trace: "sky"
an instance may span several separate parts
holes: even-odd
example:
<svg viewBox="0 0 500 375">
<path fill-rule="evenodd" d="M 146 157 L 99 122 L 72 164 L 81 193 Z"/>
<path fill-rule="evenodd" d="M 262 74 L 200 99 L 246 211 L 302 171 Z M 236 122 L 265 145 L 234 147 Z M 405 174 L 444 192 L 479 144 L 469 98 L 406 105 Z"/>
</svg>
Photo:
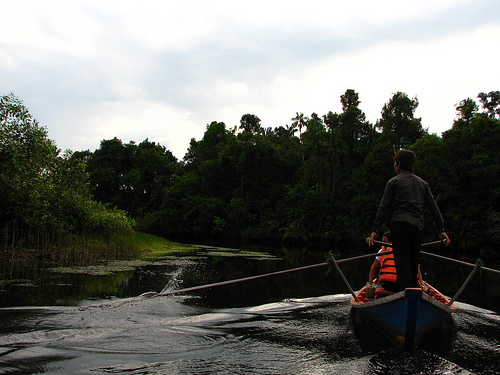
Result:
<svg viewBox="0 0 500 375">
<path fill-rule="evenodd" d="M 422 118 L 423 127 L 439 135 L 450 128 L 456 115 L 455 105 L 469 97 L 475 99 L 478 93 L 500 90 L 500 0 L 429 0 L 295 1 L 147 0 L 137 1 L 119 0 L 0 0 L 0 95 L 16 94 L 61 150 L 96 150 L 102 140 L 117 137 L 125 143 L 147 140 L 163 145 L 180 160 L 184 157 L 192 138 L 200 140 L 211 121 L 224 122 L 228 129 L 238 125 L 241 117 L 248 113 L 258 116 L 264 128 L 289 125 L 296 113 L 326 115 L 329 111 L 341 113 L 340 97 L 349 88 L 359 93 L 360 108 L 372 124 L 379 119 L 384 104 L 399 90 L 420 101 L 415 116 Z"/>
</svg>

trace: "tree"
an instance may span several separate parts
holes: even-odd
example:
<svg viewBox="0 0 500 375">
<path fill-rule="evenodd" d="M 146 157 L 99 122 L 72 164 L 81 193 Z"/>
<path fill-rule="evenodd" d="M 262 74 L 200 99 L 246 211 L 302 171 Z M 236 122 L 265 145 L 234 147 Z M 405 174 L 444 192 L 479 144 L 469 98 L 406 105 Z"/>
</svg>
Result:
<svg viewBox="0 0 500 375">
<path fill-rule="evenodd" d="M 462 121 L 468 122 L 473 119 L 478 112 L 478 106 L 476 102 L 472 99 L 468 98 L 463 100 L 457 105 L 456 104 L 457 116 L 457 122 Z"/>
<path fill-rule="evenodd" d="M 179 172 L 179 165 L 177 159 L 163 146 L 147 139 L 136 145 L 133 141 L 126 144 L 116 138 L 101 141 L 101 147 L 89 156 L 85 154 L 77 154 L 77 157 L 87 159 L 87 165 L 93 189 L 94 197 L 101 202 L 110 204 L 126 211 L 136 220 L 140 229 L 144 231 L 155 232 L 150 227 L 152 223 L 152 217 L 156 217 L 156 212 L 161 204 L 164 190 L 171 182 L 174 175 Z"/>
<path fill-rule="evenodd" d="M 477 95 L 483 107 L 487 112 L 489 117 L 493 119 L 500 117 L 500 91 L 492 91 L 487 94 L 482 92 Z"/>
<path fill-rule="evenodd" d="M 0 205 L 2 216 L 1 221 L 6 224 L 16 220 L 31 220 L 34 216 L 26 210 L 30 208 L 37 212 L 36 216 L 43 216 L 47 214 L 40 197 L 53 168 L 58 151 L 53 141 L 47 138 L 47 130 L 38 123 L 29 112 L 21 100 L 13 94 L 0 97 L 0 193 L 2 197 Z"/>
<path fill-rule="evenodd" d="M 149 212 L 155 211 L 161 202 L 163 189 L 168 186 L 178 167 L 177 160 L 170 151 L 161 145 L 146 139 L 138 145 L 131 146 L 133 150 L 130 156 L 130 164 L 128 169 L 124 171 L 121 181 L 124 188 L 131 193 L 127 195 L 130 197 L 128 212 L 140 222 L 140 218 Z"/>
<path fill-rule="evenodd" d="M 450 158 L 448 144 L 443 139 L 434 134 L 428 134 L 421 138 L 410 147 L 416 154 L 415 169 L 415 173 L 426 181 L 430 186 L 448 229 L 456 233 L 454 229 L 457 225 L 457 202 L 460 202 L 459 177 L 460 172 L 457 169 L 456 158 Z M 425 223 L 424 227 L 433 229 L 435 226 L 430 215 L 424 215 Z"/>
<path fill-rule="evenodd" d="M 0 224 L 3 229 L 0 233 L 0 244 L 8 250 L 23 249 L 36 250 L 38 254 L 42 255 L 51 248 L 56 248 L 58 252 L 64 251 L 69 242 L 74 244 L 74 238 L 80 236 L 78 247 L 88 250 L 87 229 L 95 234 L 106 232 L 108 237 L 121 231 L 131 231 L 133 223 L 122 212 L 111 210 L 91 200 L 88 177 L 81 155 L 75 158 L 69 150 L 61 156 L 54 142 L 47 137 L 47 129 L 41 127 L 18 98 L 12 94 L 0 98 L 0 196 Z M 108 232 L 112 227 L 113 233 Z"/>
<path fill-rule="evenodd" d="M 360 101 L 359 96 L 354 90 L 349 89 L 340 97 L 341 101 L 343 113 L 339 114 L 328 113 L 324 118 L 325 123 L 332 133 L 336 151 L 342 158 L 342 164 L 348 163 L 352 167 L 355 165 L 360 165 L 363 161 L 367 154 L 368 145 L 373 136 L 373 128 L 366 120 L 366 116 L 363 111 L 359 108 Z"/>
<path fill-rule="evenodd" d="M 473 116 L 459 116 L 455 121 L 451 129 L 443 133 L 443 142 L 446 152 L 444 160 L 453 165 L 451 176 L 453 184 L 445 192 L 448 197 L 449 207 L 447 211 L 454 216 L 453 229 L 459 240 L 455 242 L 462 248 L 487 248 L 491 242 L 484 233 L 495 233 L 494 222 L 493 218 L 498 215 L 500 204 L 500 167 L 498 163 L 500 156 L 498 145 L 500 141 L 500 120 L 493 118 L 487 108 L 488 114 L 482 113 L 477 113 Z M 470 100 L 466 100 L 467 108 L 474 108 Z"/>
<path fill-rule="evenodd" d="M 128 146 L 129 152 L 127 152 L 127 148 L 120 139 L 116 138 L 108 140 L 102 140 L 100 146 L 89 159 L 87 164 L 93 189 L 93 194 L 94 198 L 103 203 L 109 203 L 114 206 L 119 208 L 126 209 L 129 202 L 127 196 L 130 192 L 129 186 L 123 183 L 122 178 L 126 172 L 131 168 L 125 164 L 130 164 L 131 149 L 134 147 L 133 143 Z"/>
<path fill-rule="evenodd" d="M 293 121 L 292 126 L 293 127 L 298 129 L 299 133 L 299 137 L 301 149 L 301 155 L 303 163 L 305 163 L 304 154 L 303 155 L 302 134 L 302 129 L 307 126 L 306 125 L 309 119 L 302 113 L 300 113 L 296 112 L 296 117 L 291 119 Z"/>
<path fill-rule="evenodd" d="M 293 124 L 292 122 L 292 126 L 298 128 L 299 132 L 299 138 L 301 138 L 302 129 L 305 127 L 306 127 L 308 120 L 309 120 L 307 116 L 304 116 L 304 113 L 300 113 L 300 115 L 297 111 L 295 118 L 292 118 Z"/>
<path fill-rule="evenodd" d="M 208 124 L 202 140 L 198 141 L 192 138 L 185 160 L 188 169 L 195 168 L 199 169 L 204 161 L 217 158 L 218 153 L 223 147 L 228 137 L 234 137 L 234 134 L 227 130 L 224 122 L 219 122 L 213 121 L 212 123 Z"/>
<path fill-rule="evenodd" d="M 317 114 L 313 113 L 307 123 L 307 129 L 303 135 L 303 146 L 305 158 L 305 163 L 303 167 L 304 177 L 308 186 L 322 186 L 326 184 L 326 180 L 328 177 L 328 164 L 328 155 L 329 151 L 328 136 L 326 129 L 322 120 Z"/>
<path fill-rule="evenodd" d="M 354 90 L 350 89 L 349 89 L 347 90 L 346 90 L 345 94 L 341 95 L 341 102 L 343 111 L 346 112 L 349 108 L 353 107 L 357 108 L 361 102 L 359 100 L 359 96 Z"/>
<path fill-rule="evenodd" d="M 244 115 L 243 115 L 240 121 L 240 125 L 239 129 L 243 129 L 243 131 L 255 134 L 258 134 L 263 132 L 263 130 L 261 126 L 261 120 L 256 116 L 252 114 L 246 114 Z"/>
<path fill-rule="evenodd" d="M 405 93 L 397 92 L 393 96 L 388 103 L 384 105 L 382 112 L 382 118 L 376 123 L 376 128 L 379 129 L 390 138 L 395 151 L 409 146 L 415 142 L 428 131 L 422 128 L 421 118 L 415 118 L 414 113 L 417 108 L 419 103 L 416 97 L 411 100 Z"/>
</svg>

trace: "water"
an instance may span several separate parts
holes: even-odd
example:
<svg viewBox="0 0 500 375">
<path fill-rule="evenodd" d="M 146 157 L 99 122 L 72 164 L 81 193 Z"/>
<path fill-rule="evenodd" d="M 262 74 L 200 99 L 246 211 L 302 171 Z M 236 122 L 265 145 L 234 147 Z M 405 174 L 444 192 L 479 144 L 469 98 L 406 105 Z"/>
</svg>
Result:
<svg viewBox="0 0 500 375">
<path fill-rule="evenodd" d="M 50 304 L 40 301 L 39 305 L 5 307 L 0 310 L 0 374 L 255 374 L 496 374 L 500 372 L 500 317 L 498 313 L 466 303 L 458 303 L 459 310 L 421 344 L 419 349 L 412 352 L 398 350 L 372 327 L 351 314 L 349 302 L 350 297 L 336 275 L 326 276 L 323 268 L 304 271 L 168 297 L 140 297 L 143 292 L 179 288 L 275 271 L 296 266 L 282 261 L 248 257 L 202 256 L 177 260 L 167 258 L 139 267 L 135 272 L 125 271 L 122 280 L 114 273 L 115 295 L 110 295 L 111 287 L 102 285 L 104 292 L 95 288 L 93 294 L 77 301 L 65 298 L 58 290 L 58 300 Z M 78 283 L 84 288 L 86 283 L 72 275 L 71 281 L 58 279 L 61 288 L 68 288 L 68 283 Z M 2 294 L 6 298 L 19 291 L 13 287 Z M 343 266 L 348 279 L 354 278 L 354 272 Z"/>
</svg>

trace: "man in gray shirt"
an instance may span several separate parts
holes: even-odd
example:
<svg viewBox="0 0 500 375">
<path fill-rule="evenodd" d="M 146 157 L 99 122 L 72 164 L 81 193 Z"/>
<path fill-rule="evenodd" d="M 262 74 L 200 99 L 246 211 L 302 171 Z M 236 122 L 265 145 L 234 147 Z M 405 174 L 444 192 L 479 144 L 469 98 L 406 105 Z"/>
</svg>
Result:
<svg viewBox="0 0 500 375">
<path fill-rule="evenodd" d="M 418 287 L 417 275 L 418 271 L 418 262 L 422 240 L 422 233 L 424 222 L 424 207 L 428 206 L 436 224 L 439 238 L 446 241 L 446 245 L 450 245 L 450 240 L 444 229 L 444 222 L 438 207 L 427 183 L 413 173 L 415 154 L 412 150 L 399 150 L 394 159 L 396 176 L 388 181 L 374 221 L 372 233 L 365 241 L 372 246 L 379 230 L 386 219 L 391 215 L 390 223 L 392 236 L 392 244 L 397 275 L 397 283 L 394 292 L 413 287 Z"/>
</svg>

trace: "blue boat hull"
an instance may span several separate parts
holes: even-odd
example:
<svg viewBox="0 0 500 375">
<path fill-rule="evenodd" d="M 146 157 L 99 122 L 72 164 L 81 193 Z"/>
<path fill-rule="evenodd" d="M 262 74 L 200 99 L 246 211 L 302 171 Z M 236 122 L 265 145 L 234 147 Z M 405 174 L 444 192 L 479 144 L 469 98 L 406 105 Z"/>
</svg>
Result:
<svg viewBox="0 0 500 375">
<path fill-rule="evenodd" d="M 434 297 L 425 293 L 420 288 L 412 288 L 389 296 L 371 300 L 365 299 L 364 288 L 357 293 L 358 301 L 353 298 L 351 301 L 352 307 L 358 311 L 365 319 L 376 327 L 387 336 L 399 347 L 409 349 L 413 349 L 425 336 L 442 323 L 442 322 L 449 314 L 455 310 L 455 307 L 447 305 L 448 300 L 433 288 L 431 287 L 434 292 Z"/>
</svg>

